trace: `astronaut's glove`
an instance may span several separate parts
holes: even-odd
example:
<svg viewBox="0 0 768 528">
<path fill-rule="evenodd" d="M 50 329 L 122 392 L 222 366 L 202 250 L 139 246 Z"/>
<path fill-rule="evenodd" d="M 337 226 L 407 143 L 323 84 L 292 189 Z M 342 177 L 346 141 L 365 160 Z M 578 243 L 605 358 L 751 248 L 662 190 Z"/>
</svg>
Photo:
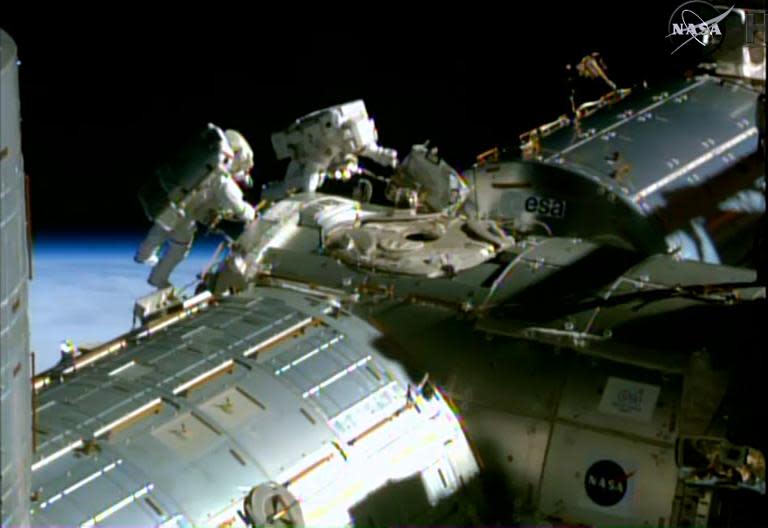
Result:
<svg viewBox="0 0 768 528">
<path fill-rule="evenodd" d="M 344 157 L 344 160 L 339 163 L 331 165 L 327 172 L 327 176 L 333 179 L 347 181 L 360 172 L 360 168 L 358 164 L 358 157 L 352 154 L 349 154 Z"/>
<path fill-rule="evenodd" d="M 252 176 L 248 172 L 244 171 L 239 171 L 233 174 L 233 179 L 243 188 L 248 189 L 252 188 L 254 184 Z"/>
</svg>

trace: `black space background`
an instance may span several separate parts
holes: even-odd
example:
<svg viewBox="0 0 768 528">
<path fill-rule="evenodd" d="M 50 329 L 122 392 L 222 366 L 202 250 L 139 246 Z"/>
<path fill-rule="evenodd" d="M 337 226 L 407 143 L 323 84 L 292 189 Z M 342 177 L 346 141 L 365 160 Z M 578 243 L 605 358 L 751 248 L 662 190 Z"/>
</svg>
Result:
<svg viewBox="0 0 768 528">
<path fill-rule="evenodd" d="M 601 51 L 615 80 L 623 87 L 682 71 L 684 66 L 672 60 L 664 37 L 669 17 L 678 2 L 618 3 L 508 3 L 504 6 L 463 3 L 459 9 L 444 4 L 417 11 L 416 4 L 371 3 L 336 6 L 329 4 L 272 4 L 254 9 L 230 4 L 207 5 L 193 23 L 182 10 L 160 20 L 153 9 L 131 6 L 94 9 L 79 15 L 44 12 L 28 18 L 7 18 L 1 22 L 19 46 L 24 166 L 31 179 L 32 223 L 35 234 L 54 232 L 111 233 L 143 231 L 148 225 L 136 198 L 136 191 L 151 174 L 152 166 L 192 127 L 211 122 L 243 132 L 255 149 L 257 182 L 281 177 L 285 166 L 275 160 L 268 135 L 311 110 L 362 97 L 378 126 L 381 142 L 405 154 L 412 143 L 431 139 L 447 160 L 459 168 L 467 167 L 478 153 L 490 147 L 516 145 L 519 134 L 568 110 L 564 66 L 593 51 Z M 248 198 L 258 200 L 258 190 Z"/>
</svg>

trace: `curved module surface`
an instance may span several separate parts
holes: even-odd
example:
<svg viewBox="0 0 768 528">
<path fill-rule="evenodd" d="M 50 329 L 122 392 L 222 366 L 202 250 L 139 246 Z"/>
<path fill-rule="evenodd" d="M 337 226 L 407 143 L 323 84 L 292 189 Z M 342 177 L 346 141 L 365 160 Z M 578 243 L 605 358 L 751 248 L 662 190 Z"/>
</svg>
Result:
<svg viewBox="0 0 768 528">
<path fill-rule="evenodd" d="M 31 401 L 28 302 L 28 281 L 31 275 L 27 190 L 21 147 L 20 112 L 18 89 L 18 58 L 16 45 L 9 35 L 0 28 L 0 472 L 0 526 L 16 526 L 28 524 L 30 474 L 29 470 L 32 448 L 30 407 Z"/>
<path fill-rule="evenodd" d="M 398 508 L 385 522 L 439 522 L 448 510 L 455 516 L 458 494 L 479 470 L 459 422 L 440 393 L 427 384 L 414 385 L 400 366 L 380 354 L 381 335 L 360 319 L 337 310 L 333 304 L 293 292 L 262 288 L 257 291 L 208 301 L 196 313 L 164 327 L 132 333 L 118 352 L 110 352 L 43 388 L 37 398 L 38 447 L 33 465 L 32 525 L 230 526 L 242 524 L 243 498 L 263 495 L 272 486 L 283 500 L 293 496 L 300 506 L 300 517 L 307 526 L 347 525 L 362 515 L 362 523 L 383 522 L 381 509 L 365 503 L 382 490 L 408 481 L 408 508 Z M 295 502 L 283 509 L 297 517 Z M 414 481 L 421 493 L 413 494 Z"/>
</svg>

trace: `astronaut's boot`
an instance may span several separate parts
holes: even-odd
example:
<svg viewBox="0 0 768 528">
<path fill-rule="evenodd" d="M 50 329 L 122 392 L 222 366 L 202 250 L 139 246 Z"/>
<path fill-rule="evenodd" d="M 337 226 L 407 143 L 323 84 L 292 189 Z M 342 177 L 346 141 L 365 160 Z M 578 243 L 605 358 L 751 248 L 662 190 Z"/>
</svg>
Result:
<svg viewBox="0 0 768 528">
<path fill-rule="evenodd" d="M 134 257 L 134 261 L 138 263 L 143 263 L 154 266 L 158 263 L 158 253 L 161 246 L 170 237 L 170 232 L 157 223 L 154 223 L 147 235 L 140 245 Z"/>
<path fill-rule="evenodd" d="M 166 252 L 152 270 L 148 279 L 149 284 L 159 289 L 163 289 L 172 286 L 168 279 L 175 267 L 188 256 L 192 243 L 191 241 L 187 242 L 180 242 L 171 240 Z"/>
</svg>

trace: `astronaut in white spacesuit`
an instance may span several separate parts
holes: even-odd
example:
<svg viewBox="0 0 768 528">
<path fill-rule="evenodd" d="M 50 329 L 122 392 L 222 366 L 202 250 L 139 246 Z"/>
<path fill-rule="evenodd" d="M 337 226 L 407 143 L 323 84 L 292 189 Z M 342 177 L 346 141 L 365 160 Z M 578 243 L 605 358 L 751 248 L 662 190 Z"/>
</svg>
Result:
<svg viewBox="0 0 768 528">
<path fill-rule="evenodd" d="M 368 158 L 383 166 L 397 167 L 397 151 L 377 145 L 378 139 L 374 121 L 369 118 L 363 100 L 358 100 L 314 112 L 297 120 L 285 130 L 272 135 L 272 143 L 278 159 L 291 159 L 284 180 L 268 184 L 263 191 L 263 197 L 270 200 L 279 200 L 291 192 L 315 192 L 327 178 L 346 180 L 361 172 L 358 162 L 360 157 Z"/>
<path fill-rule="evenodd" d="M 240 185 L 247 187 L 253 186 L 250 172 L 253 166 L 253 151 L 243 136 L 235 130 L 227 130 L 222 136 L 217 164 L 196 187 L 176 203 L 171 202 L 154 219 L 154 223 L 145 239 L 140 245 L 134 258 L 136 262 L 154 265 L 148 283 L 158 288 L 170 288 L 169 276 L 177 265 L 187 257 L 192 246 L 198 222 L 211 227 L 223 219 L 249 222 L 255 219 L 255 208 L 244 200 Z M 166 242 L 168 246 L 163 256 L 158 259 L 157 255 Z"/>
</svg>

